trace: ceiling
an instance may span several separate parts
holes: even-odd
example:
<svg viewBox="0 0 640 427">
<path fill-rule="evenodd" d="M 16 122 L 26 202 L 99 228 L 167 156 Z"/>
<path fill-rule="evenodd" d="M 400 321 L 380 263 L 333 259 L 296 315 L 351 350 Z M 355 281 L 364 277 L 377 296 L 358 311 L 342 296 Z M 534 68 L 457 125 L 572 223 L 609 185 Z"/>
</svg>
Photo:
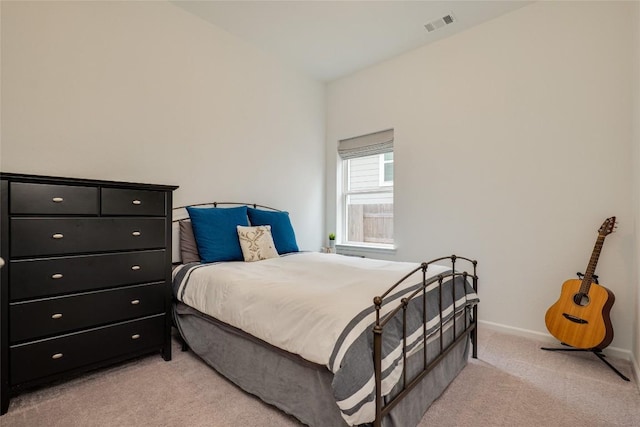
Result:
<svg viewBox="0 0 640 427">
<path fill-rule="evenodd" d="M 531 3 L 527 1 L 344 1 L 206 1 L 176 0 L 173 4 L 213 24 L 306 72 L 320 81 L 331 81 L 413 49 L 452 35 Z M 433 32 L 427 32 L 425 24 L 452 13 L 455 21 Z"/>
</svg>

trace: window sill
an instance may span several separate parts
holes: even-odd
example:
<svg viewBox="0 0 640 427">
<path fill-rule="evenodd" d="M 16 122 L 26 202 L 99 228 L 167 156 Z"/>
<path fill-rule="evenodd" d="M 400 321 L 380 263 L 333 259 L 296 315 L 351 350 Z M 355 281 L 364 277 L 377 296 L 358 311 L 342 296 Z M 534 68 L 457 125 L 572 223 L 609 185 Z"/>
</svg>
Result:
<svg viewBox="0 0 640 427">
<path fill-rule="evenodd" d="M 367 245 L 345 244 L 336 244 L 336 251 L 338 254 L 363 256 L 369 254 L 376 254 L 395 255 L 396 251 L 396 247 L 391 245 L 380 246 L 374 245 Z"/>
</svg>

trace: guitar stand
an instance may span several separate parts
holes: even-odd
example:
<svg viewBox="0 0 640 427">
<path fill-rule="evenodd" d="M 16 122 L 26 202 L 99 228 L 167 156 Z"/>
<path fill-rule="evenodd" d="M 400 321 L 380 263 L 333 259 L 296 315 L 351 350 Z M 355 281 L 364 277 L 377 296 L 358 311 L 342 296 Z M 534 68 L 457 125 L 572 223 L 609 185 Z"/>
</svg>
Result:
<svg viewBox="0 0 640 427">
<path fill-rule="evenodd" d="M 565 348 L 555 348 L 541 347 L 542 350 L 551 351 L 562 351 L 585 352 L 591 352 L 594 354 L 612 370 L 625 381 L 630 381 L 630 379 L 624 375 L 604 358 L 606 357 L 602 352 L 602 350 L 597 348 L 589 349 Z M 568 346 L 565 342 L 560 344 Z"/>
</svg>

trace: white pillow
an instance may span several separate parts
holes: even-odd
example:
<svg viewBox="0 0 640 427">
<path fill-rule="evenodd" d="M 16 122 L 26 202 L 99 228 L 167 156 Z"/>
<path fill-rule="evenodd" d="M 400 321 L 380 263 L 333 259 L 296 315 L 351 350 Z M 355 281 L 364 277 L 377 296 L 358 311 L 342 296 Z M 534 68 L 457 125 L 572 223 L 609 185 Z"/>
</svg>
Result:
<svg viewBox="0 0 640 427">
<path fill-rule="evenodd" d="M 244 226 L 237 226 L 238 235 L 243 255 L 245 261 L 250 262 L 262 260 L 271 258 L 275 258 L 279 256 L 272 237 L 270 224 L 252 227 Z"/>
</svg>

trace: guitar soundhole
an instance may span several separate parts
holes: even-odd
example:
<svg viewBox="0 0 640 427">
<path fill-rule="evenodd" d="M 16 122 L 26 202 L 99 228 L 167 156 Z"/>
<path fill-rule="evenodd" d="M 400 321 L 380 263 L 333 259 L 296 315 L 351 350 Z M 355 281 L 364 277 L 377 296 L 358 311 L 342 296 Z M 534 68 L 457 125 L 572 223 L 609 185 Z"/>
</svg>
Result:
<svg viewBox="0 0 640 427">
<path fill-rule="evenodd" d="M 585 307 L 584 306 L 588 305 L 590 300 L 588 295 L 583 293 L 576 293 L 573 298 L 575 304 Z"/>
</svg>

